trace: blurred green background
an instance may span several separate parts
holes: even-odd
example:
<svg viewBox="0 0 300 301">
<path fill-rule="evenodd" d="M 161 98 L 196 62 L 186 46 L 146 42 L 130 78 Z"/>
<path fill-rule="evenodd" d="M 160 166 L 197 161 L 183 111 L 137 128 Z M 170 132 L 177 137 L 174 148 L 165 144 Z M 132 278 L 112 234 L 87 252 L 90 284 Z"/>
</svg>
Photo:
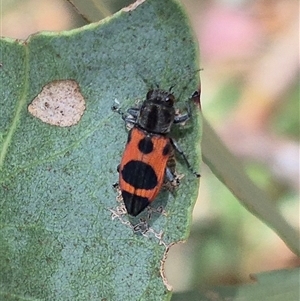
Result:
<svg viewBox="0 0 300 301">
<path fill-rule="evenodd" d="M 201 73 L 202 91 L 201 99 L 203 113 L 216 130 L 231 152 L 241 160 L 246 171 L 255 183 L 270 194 L 275 205 L 279 206 L 290 224 L 299 228 L 299 1 L 292 0 L 181 0 L 187 11 L 199 43 L 201 58 L 200 67 L 204 69 Z M 249 274 L 277 269 L 299 266 L 300 262 L 275 233 L 247 211 L 240 204 L 224 185 L 223 186 L 203 163 L 201 172 L 202 176 L 198 200 L 193 213 L 193 223 L 189 240 L 184 244 L 178 244 L 171 248 L 165 265 L 167 278 L 175 292 L 201 288 L 208 285 L 235 284 L 250 282 Z M 55 31 L 72 29 L 87 24 L 69 3 L 63 0 L 1 0 L 1 35 L 12 38 L 25 39 L 31 34 L 42 30 Z M 92 6 L 88 7 L 88 1 L 78 1 L 87 9 L 98 13 L 91 18 L 105 17 L 133 1 L 92 1 Z"/>
</svg>

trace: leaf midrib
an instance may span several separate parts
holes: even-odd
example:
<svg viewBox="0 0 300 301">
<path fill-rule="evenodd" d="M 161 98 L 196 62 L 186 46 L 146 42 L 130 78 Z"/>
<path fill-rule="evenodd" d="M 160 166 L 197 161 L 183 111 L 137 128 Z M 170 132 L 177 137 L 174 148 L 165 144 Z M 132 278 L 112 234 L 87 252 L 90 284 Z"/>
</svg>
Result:
<svg viewBox="0 0 300 301">
<path fill-rule="evenodd" d="M 16 110 L 10 126 L 6 136 L 3 140 L 3 142 L 2 146 L 0 150 L 0 170 L 2 169 L 4 164 L 5 158 L 9 148 L 10 143 L 17 128 L 18 123 L 21 112 L 26 102 L 26 98 L 27 92 L 29 88 L 29 50 L 23 43 L 24 52 L 25 50 L 24 63 L 24 78 L 23 89 L 20 95 L 20 98 L 17 104 Z"/>
</svg>

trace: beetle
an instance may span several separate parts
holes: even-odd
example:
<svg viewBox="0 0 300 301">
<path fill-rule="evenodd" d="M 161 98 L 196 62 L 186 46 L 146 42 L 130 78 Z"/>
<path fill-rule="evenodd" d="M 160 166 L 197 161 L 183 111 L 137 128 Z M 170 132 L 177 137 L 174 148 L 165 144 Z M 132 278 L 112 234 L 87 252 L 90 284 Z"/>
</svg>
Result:
<svg viewBox="0 0 300 301">
<path fill-rule="evenodd" d="M 129 124 L 133 125 L 129 132 L 125 149 L 118 169 L 119 175 L 119 186 L 127 212 L 132 216 L 136 216 L 140 213 L 155 199 L 162 187 L 165 179 L 173 185 L 177 182 L 175 174 L 174 149 L 181 155 L 189 169 L 193 170 L 184 153 L 174 139 L 169 136 L 170 131 L 173 124 L 181 124 L 187 121 L 191 116 L 191 111 L 189 103 L 187 113 L 177 116 L 174 104 L 176 99 L 170 89 L 167 91 L 157 88 L 148 91 L 145 99 L 140 107 L 133 108 L 129 108 L 126 114 L 122 113 L 115 105 L 111 108 L 121 114 L 124 121 Z M 199 93 L 195 91 L 191 99 L 196 99 Z M 200 177 L 199 173 L 193 172 L 195 176 Z"/>
</svg>

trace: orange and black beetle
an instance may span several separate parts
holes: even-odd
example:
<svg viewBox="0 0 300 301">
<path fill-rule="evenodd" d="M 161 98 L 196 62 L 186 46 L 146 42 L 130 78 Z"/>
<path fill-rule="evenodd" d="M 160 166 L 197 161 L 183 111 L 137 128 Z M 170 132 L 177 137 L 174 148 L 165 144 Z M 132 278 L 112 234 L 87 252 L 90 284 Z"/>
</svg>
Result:
<svg viewBox="0 0 300 301">
<path fill-rule="evenodd" d="M 149 90 L 145 99 L 139 108 L 131 108 L 127 110 L 127 114 L 122 113 L 115 107 L 112 108 L 119 112 L 126 123 L 131 123 L 133 126 L 129 133 L 126 146 L 118 169 L 119 173 L 119 185 L 127 212 L 132 216 L 136 216 L 141 212 L 155 199 L 163 184 L 165 178 L 172 183 L 175 179 L 174 173 L 169 166 L 169 162 L 172 161 L 172 156 L 174 149 L 180 153 L 189 168 L 192 168 L 183 152 L 175 141 L 168 136 L 173 123 L 183 123 L 190 118 L 191 114 L 190 106 L 188 106 L 188 113 L 181 115 L 176 115 L 174 106 L 175 98 L 173 94 L 160 89 Z M 195 92 L 191 98 L 197 98 L 199 93 Z M 200 175 L 194 172 L 196 176 Z"/>
</svg>

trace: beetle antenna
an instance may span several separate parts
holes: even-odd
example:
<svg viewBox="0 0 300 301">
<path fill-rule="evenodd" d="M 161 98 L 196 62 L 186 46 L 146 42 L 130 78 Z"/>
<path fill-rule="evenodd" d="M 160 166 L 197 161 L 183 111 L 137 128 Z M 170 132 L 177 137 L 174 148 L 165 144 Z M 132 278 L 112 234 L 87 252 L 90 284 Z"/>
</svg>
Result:
<svg viewBox="0 0 300 301">
<path fill-rule="evenodd" d="M 173 94 L 173 93 L 172 89 L 176 86 L 174 85 L 172 85 L 169 89 L 169 92 Z"/>
</svg>

